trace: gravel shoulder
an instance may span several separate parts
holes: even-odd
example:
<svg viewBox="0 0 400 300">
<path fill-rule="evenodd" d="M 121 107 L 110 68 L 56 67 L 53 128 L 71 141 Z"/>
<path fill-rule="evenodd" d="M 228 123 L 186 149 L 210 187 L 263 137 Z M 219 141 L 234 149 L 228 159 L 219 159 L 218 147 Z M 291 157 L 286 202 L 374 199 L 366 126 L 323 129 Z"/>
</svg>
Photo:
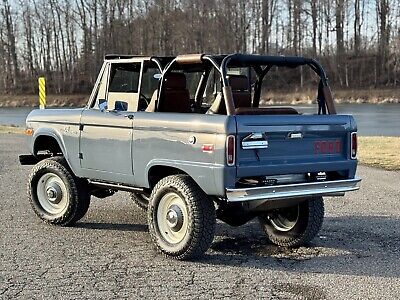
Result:
<svg viewBox="0 0 400 300">
<path fill-rule="evenodd" d="M 93 199 L 89 212 L 75 227 L 65 228 L 49 226 L 41 223 L 31 210 L 26 194 L 26 183 L 30 168 L 18 165 L 18 154 L 26 151 L 24 135 L 0 134 L 0 298 L 39 299 L 118 299 L 125 298 L 134 299 L 145 298 L 156 299 L 221 298 L 260 299 L 396 299 L 400 293 L 400 172 L 384 170 L 361 166 L 357 175 L 363 178 L 361 190 L 340 198 L 327 198 L 325 222 L 319 236 L 307 247 L 289 250 L 268 244 L 256 221 L 235 229 L 223 223 L 217 223 L 217 233 L 211 248 L 202 260 L 194 262 L 179 262 L 166 259 L 156 253 L 148 235 L 145 215 L 130 202 L 127 194 L 119 193 L 108 199 Z"/>
</svg>

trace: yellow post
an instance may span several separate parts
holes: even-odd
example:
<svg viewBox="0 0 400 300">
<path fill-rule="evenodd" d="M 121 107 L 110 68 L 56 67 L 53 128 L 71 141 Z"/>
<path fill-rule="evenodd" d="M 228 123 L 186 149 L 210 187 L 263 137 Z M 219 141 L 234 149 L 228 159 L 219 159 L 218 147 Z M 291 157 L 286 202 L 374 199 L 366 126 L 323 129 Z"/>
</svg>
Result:
<svg viewBox="0 0 400 300">
<path fill-rule="evenodd" d="M 39 105 L 40 109 L 44 109 L 46 105 L 46 98 L 45 83 L 45 79 L 44 77 L 40 77 L 38 78 L 39 90 Z"/>
</svg>

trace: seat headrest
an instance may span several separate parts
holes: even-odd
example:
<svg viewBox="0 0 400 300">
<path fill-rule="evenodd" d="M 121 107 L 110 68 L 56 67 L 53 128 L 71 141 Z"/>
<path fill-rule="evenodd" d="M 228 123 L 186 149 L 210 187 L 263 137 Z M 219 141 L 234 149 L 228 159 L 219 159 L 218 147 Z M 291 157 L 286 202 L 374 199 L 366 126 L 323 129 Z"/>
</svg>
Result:
<svg viewBox="0 0 400 300">
<path fill-rule="evenodd" d="M 165 88 L 165 89 L 184 90 L 186 89 L 186 78 L 185 74 L 181 73 L 167 73 L 164 80 Z"/>
<path fill-rule="evenodd" d="M 229 75 L 228 78 L 229 83 L 232 89 L 232 91 L 249 91 L 249 82 L 247 76 L 243 75 Z"/>
</svg>

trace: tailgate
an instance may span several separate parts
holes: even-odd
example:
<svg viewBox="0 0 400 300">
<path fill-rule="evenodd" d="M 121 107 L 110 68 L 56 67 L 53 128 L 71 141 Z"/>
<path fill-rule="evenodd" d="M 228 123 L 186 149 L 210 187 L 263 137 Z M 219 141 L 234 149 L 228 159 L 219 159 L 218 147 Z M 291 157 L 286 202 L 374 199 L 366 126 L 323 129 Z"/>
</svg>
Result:
<svg viewBox="0 0 400 300">
<path fill-rule="evenodd" d="M 356 162 L 350 158 L 350 133 L 356 131 L 355 122 L 351 116 L 341 115 L 264 115 L 256 116 L 241 115 L 236 116 L 237 130 L 236 162 L 237 170 L 237 177 L 243 177 L 314 172 L 345 171 L 345 177 L 354 177 Z"/>
</svg>

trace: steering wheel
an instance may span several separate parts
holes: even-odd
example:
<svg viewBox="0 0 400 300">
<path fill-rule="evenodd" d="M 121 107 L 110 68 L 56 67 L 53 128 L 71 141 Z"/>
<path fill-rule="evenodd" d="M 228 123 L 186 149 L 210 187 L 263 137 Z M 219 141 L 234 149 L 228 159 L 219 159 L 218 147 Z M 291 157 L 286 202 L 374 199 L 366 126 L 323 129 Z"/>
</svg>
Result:
<svg viewBox="0 0 400 300">
<path fill-rule="evenodd" d="M 144 95 L 144 94 L 140 92 L 139 94 L 139 98 L 140 98 L 144 99 L 147 105 L 149 105 L 151 99 L 150 99 Z"/>
</svg>

